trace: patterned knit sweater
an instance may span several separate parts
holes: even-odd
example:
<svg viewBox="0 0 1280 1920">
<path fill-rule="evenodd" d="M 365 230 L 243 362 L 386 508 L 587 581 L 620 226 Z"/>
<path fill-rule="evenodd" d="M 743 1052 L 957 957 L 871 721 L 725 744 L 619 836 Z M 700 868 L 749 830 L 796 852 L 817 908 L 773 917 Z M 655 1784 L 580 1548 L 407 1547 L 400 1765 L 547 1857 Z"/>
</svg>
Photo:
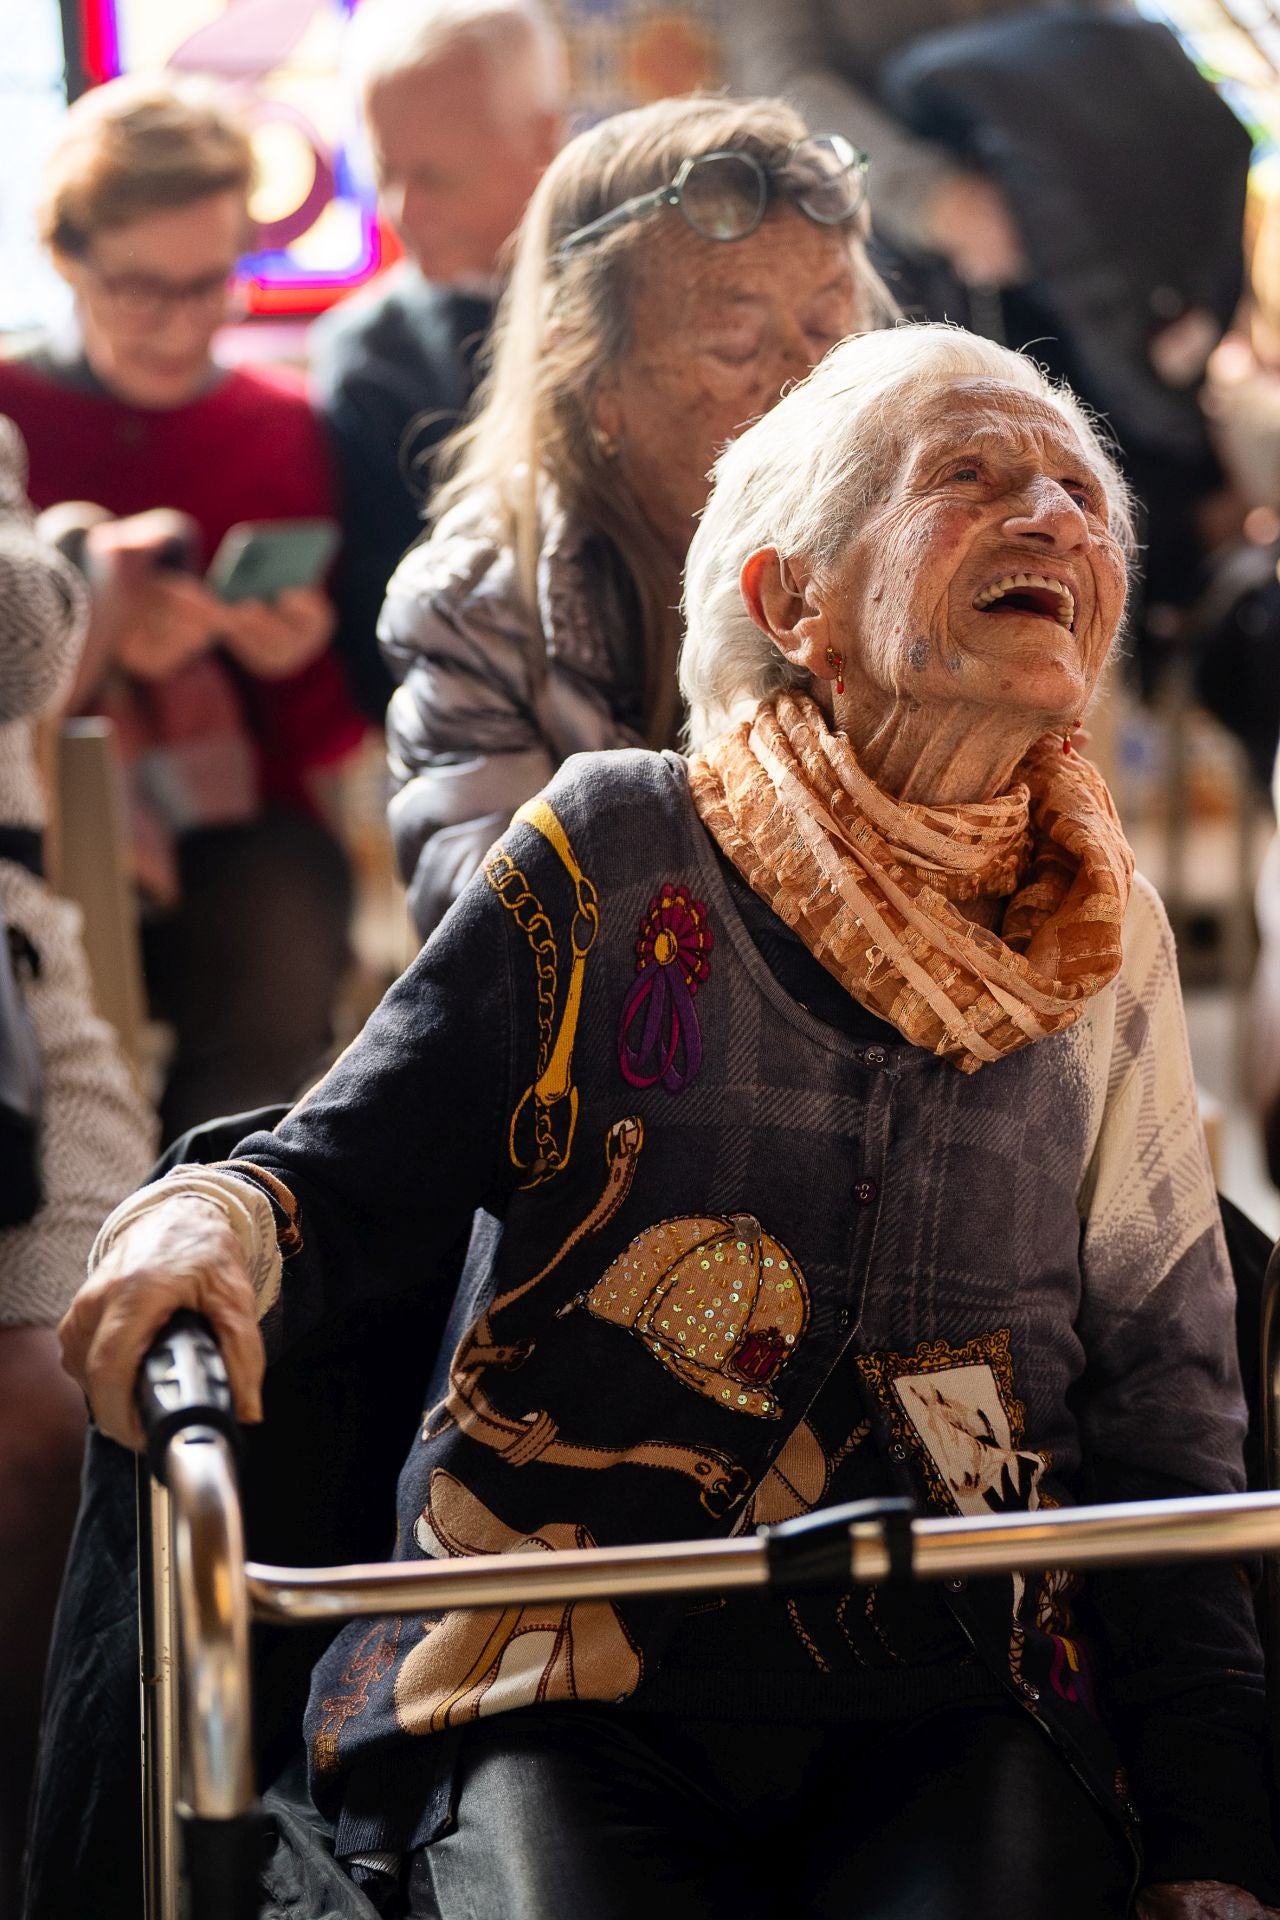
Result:
<svg viewBox="0 0 1280 1920">
<path fill-rule="evenodd" d="M 447 1353 L 400 1479 L 396 1552 L 402 1559 L 714 1535 L 827 1503 L 851 1457 L 880 1491 L 911 1491 L 926 1508 L 961 1513 L 1238 1489 L 1244 1413 L 1233 1344 L 1232 1290 L 1196 1108 L 1169 929 L 1151 888 L 1137 884 L 1124 928 L 1124 969 L 1072 1029 L 966 1076 L 882 1028 L 876 1038 L 829 1023 L 781 982 L 743 916 L 674 756 L 624 753 L 576 758 L 517 821 L 350 1051 L 274 1134 L 251 1136 L 222 1171 L 170 1175 L 221 1195 L 250 1255 L 270 1343 L 291 1343 L 332 1307 L 434 1278 L 469 1217 L 476 1218 Z M 1145 1842 L 1148 1879 L 1212 1878 L 1275 1890 L 1263 1772 L 1263 1681 L 1248 1592 L 1234 1568 L 1221 1564 L 1071 1580 L 1050 1575 L 970 1583 L 898 1658 L 951 1661 L 961 1635 L 996 1683 L 1038 1719 L 1111 1817 Z M 671 1709 L 695 1689 L 681 1603 L 653 1600 L 353 1624 L 317 1668 L 308 1725 L 315 1793 L 338 1818 L 340 1851 L 395 1850 L 430 1834 L 430 1756 L 450 1727 L 537 1700 L 644 1698 L 680 1666 Z M 817 1687 L 845 1659 L 838 1596 L 769 1622 Z M 835 1710 L 855 1721 L 867 1708 L 853 1686 Z"/>
<path fill-rule="evenodd" d="M 83 1280 L 85 1260 L 102 1217 L 146 1172 L 154 1153 L 155 1128 L 108 1026 L 94 1016 L 77 910 L 51 893 L 40 878 L 20 862 L 0 856 L 0 904 L 6 921 L 26 934 L 38 957 L 39 973 L 26 990 L 39 1046 L 44 1084 L 40 1148 L 44 1203 L 27 1225 L 0 1230 L 0 1324 L 53 1325 Z M 0 415 L 0 828 L 22 830 L 37 847 L 46 809 L 35 757 L 35 721 L 53 707 L 71 678 L 84 630 L 84 592 L 74 571 L 36 537 L 24 491 L 25 453 L 13 424 Z"/>
</svg>

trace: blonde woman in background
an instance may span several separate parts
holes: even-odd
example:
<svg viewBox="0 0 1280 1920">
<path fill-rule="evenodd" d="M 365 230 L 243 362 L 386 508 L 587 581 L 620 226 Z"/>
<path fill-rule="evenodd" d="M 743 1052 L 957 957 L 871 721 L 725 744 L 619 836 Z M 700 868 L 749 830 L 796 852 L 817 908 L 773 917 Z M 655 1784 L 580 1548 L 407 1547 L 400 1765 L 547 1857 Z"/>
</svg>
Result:
<svg viewBox="0 0 1280 1920">
<path fill-rule="evenodd" d="M 496 329 L 493 364 L 477 415 L 446 451 L 433 535 L 405 558 L 392 580 L 378 633 L 399 684 L 388 713 L 393 835 L 418 931 L 426 938 L 516 809 L 575 751 L 674 743 L 681 717 L 675 676 L 680 572 L 716 453 L 849 333 L 871 326 L 890 307 L 861 247 L 866 159 L 844 141 L 810 136 L 800 117 L 781 101 L 669 100 L 614 117 L 576 137 L 549 166 L 530 203 Z"/>
</svg>

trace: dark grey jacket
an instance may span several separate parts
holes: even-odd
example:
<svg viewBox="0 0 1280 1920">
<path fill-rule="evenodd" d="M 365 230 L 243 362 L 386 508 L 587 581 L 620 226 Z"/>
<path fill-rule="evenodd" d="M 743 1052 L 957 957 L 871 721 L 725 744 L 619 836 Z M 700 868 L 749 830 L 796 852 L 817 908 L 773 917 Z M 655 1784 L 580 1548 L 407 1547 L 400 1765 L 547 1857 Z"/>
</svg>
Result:
<svg viewBox="0 0 1280 1920">
<path fill-rule="evenodd" d="M 929 199 L 957 168 L 956 157 L 941 146 L 913 135 L 880 99 L 880 71 L 890 56 L 927 35 L 980 20 L 1061 10 L 1061 0 L 786 0 L 737 0 L 727 47 L 730 82 L 737 92 L 784 95 L 796 101 L 814 131 L 841 131 L 872 155 L 872 199 L 877 225 L 899 246 L 927 247 L 922 218 Z M 1129 11 L 1123 0 L 1100 0 L 1097 11 Z"/>
</svg>

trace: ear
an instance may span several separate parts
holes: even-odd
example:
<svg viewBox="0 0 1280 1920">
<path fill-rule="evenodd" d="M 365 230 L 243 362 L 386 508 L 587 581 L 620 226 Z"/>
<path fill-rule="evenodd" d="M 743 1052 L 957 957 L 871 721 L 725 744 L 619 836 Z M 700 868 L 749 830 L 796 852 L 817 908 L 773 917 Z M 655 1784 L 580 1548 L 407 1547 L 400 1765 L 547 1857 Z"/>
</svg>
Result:
<svg viewBox="0 0 1280 1920">
<path fill-rule="evenodd" d="M 740 573 L 740 592 L 753 621 L 767 635 L 793 665 L 826 678 L 825 658 L 828 641 L 828 618 L 825 610 L 814 595 L 812 571 L 803 558 L 784 559 L 775 548 L 762 548 L 748 557 Z"/>
</svg>

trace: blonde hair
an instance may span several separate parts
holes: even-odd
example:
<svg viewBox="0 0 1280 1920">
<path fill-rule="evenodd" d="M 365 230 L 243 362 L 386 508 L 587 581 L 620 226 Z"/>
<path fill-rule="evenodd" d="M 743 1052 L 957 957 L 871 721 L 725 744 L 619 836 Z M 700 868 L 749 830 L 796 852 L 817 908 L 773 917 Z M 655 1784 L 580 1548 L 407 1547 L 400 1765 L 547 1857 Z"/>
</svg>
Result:
<svg viewBox="0 0 1280 1920">
<path fill-rule="evenodd" d="M 430 66 L 462 48 L 475 48 L 503 82 L 509 95 L 526 102 L 531 111 L 560 112 L 568 88 L 568 62 L 563 38 L 541 0 L 363 0 L 354 13 L 344 41 L 345 60 L 360 95 L 365 98 L 381 83 Z"/>
<path fill-rule="evenodd" d="M 986 378 L 1019 388 L 1056 408 L 1100 465 L 1112 529 L 1130 556 L 1135 548 L 1131 499 L 1111 449 L 1087 408 L 1029 357 L 944 323 L 917 323 L 845 340 L 774 409 L 725 450 L 715 465 L 712 492 L 688 552 L 684 597 L 685 635 L 680 654 L 679 683 L 688 708 L 687 740 L 695 748 L 731 724 L 736 711 L 783 687 L 808 683 L 808 673 L 793 667 L 752 620 L 738 584 L 746 559 L 763 548 L 775 548 L 784 559 L 802 556 L 819 568 L 834 562 L 870 505 L 911 429 L 918 400 L 963 379 Z"/>
<path fill-rule="evenodd" d="M 593 402 L 602 379 L 627 353 L 638 262 L 652 244 L 654 224 L 639 219 L 562 259 L 557 249 L 567 236 L 632 197 L 669 184 L 683 160 L 720 149 L 741 148 L 775 169 L 807 128 L 795 110 L 780 100 L 732 100 L 694 97 L 660 102 L 611 117 L 577 136 L 563 148 L 538 184 L 519 232 L 513 269 L 494 329 L 491 364 L 474 418 L 446 442 L 440 470 L 447 477 L 432 503 L 433 519 L 476 492 L 495 504 L 501 536 L 513 547 L 520 590 L 531 615 L 536 607 L 540 488 L 544 477 L 552 481 L 567 512 L 605 533 L 621 555 L 636 589 L 644 645 L 646 734 L 655 744 L 667 743 L 677 730 L 674 641 L 663 600 L 670 564 L 593 429 Z M 868 322 L 890 305 L 851 225 L 847 234 Z"/>
<path fill-rule="evenodd" d="M 96 231 L 122 226 L 151 213 L 183 207 L 217 193 L 236 191 L 247 201 L 255 171 L 248 131 L 223 97 L 205 82 L 132 76 L 110 81 L 82 96 L 69 110 L 45 171 L 43 193 L 37 216 L 40 238 L 51 251 L 72 257 L 84 255 Z"/>
</svg>

